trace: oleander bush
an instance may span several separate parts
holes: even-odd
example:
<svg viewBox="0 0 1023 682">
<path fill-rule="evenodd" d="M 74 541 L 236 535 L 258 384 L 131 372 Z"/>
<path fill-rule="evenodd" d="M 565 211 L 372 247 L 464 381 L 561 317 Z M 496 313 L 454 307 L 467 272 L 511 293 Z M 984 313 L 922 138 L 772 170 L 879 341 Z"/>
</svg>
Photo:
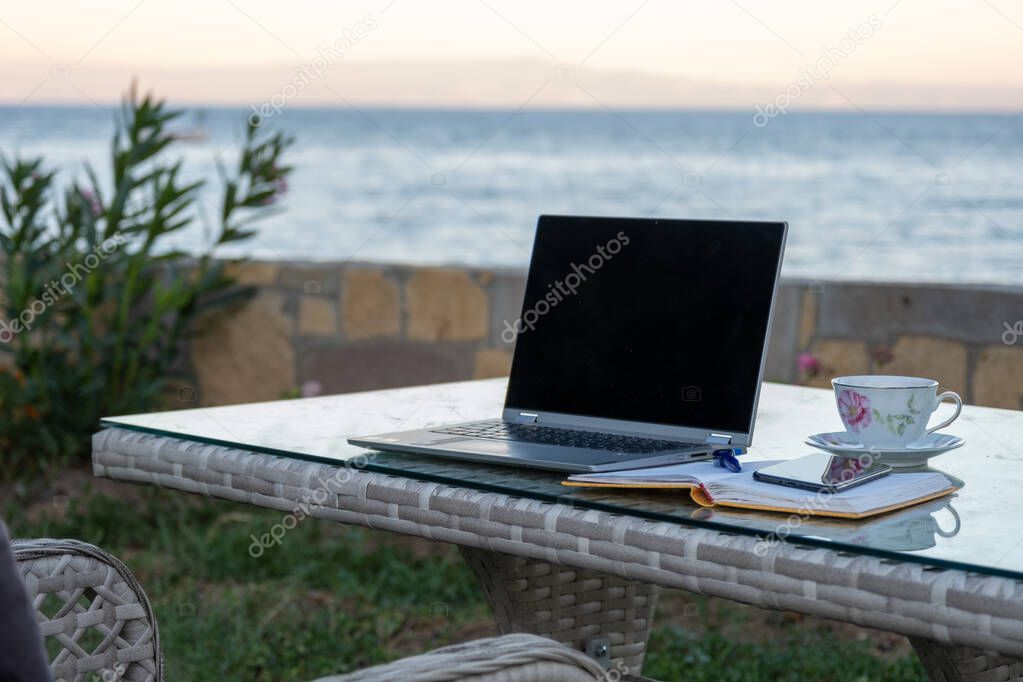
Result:
<svg viewBox="0 0 1023 682">
<path fill-rule="evenodd" d="M 207 181 L 189 177 L 175 153 L 174 122 L 183 112 L 131 88 L 121 107 L 111 145 L 109 175 L 102 176 L 89 164 L 80 178 L 63 178 L 40 158 L 9 158 L 0 150 L 0 461 L 0 477 L 27 476 L 83 456 L 100 417 L 156 409 L 169 382 L 182 372 L 183 340 L 199 330 L 201 316 L 212 307 L 225 305 L 248 293 L 225 275 L 223 263 L 212 258 L 219 247 L 251 238 L 249 224 L 275 210 L 290 170 L 281 160 L 292 141 L 281 133 L 265 133 L 247 123 L 237 165 L 232 171 L 217 164 L 221 189 L 216 219 L 204 221 L 211 236 L 199 254 L 173 249 L 170 239 L 198 222 L 209 212 L 199 211 L 200 191 Z"/>
</svg>

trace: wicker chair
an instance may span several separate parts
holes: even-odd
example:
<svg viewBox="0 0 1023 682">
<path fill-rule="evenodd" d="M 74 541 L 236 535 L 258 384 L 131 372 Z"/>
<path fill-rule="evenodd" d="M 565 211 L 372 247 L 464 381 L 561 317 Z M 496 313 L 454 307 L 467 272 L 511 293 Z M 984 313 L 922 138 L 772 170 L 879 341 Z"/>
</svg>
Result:
<svg viewBox="0 0 1023 682">
<path fill-rule="evenodd" d="M 159 682 L 163 681 L 163 659 L 156 620 L 146 594 L 126 566 L 116 558 L 92 545 L 74 540 L 25 540 L 12 543 L 16 564 L 26 586 L 43 636 L 54 651 L 50 668 L 55 681 Z M 528 634 L 511 634 L 452 646 L 348 675 L 322 678 L 317 682 L 373 682 L 406 681 L 441 682 L 464 680 L 475 682 L 591 682 L 605 679 L 605 670 L 591 658 L 552 640 Z"/>
<path fill-rule="evenodd" d="M 162 655 L 156 621 L 146 594 L 126 566 L 114 557 L 95 546 L 74 540 L 29 540 L 12 542 L 14 557 L 35 611 L 40 631 L 52 652 L 51 673 L 55 681 L 97 679 L 106 682 L 159 682 L 163 680 Z"/>
<path fill-rule="evenodd" d="M 422 655 L 410 657 L 343 676 L 331 676 L 319 679 L 314 682 L 452 682 L 458 680 L 470 680 L 474 682 L 605 682 L 607 672 L 592 659 L 555 641 L 530 634 L 512 634 L 445 647 Z M 618 675 L 609 679 L 620 679 Z"/>
</svg>

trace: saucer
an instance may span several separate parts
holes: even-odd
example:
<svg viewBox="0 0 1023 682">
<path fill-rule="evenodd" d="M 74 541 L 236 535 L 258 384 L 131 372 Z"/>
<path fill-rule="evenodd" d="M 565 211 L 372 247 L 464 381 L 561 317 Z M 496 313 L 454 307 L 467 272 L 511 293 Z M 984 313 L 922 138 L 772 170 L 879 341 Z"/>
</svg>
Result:
<svg viewBox="0 0 1023 682">
<path fill-rule="evenodd" d="M 960 447 L 965 443 L 963 438 L 949 434 L 933 433 L 900 447 L 889 448 L 881 447 L 867 447 L 844 431 L 814 434 L 805 441 L 807 444 L 839 456 L 850 457 L 858 457 L 866 453 L 874 452 L 880 462 L 899 468 L 925 465 L 930 458 Z"/>
</svg>

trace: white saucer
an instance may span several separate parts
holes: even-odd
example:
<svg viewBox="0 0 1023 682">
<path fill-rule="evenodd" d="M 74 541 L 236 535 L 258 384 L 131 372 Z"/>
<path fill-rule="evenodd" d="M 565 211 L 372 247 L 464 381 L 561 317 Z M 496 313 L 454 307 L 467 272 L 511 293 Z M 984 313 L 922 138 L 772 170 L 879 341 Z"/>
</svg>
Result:
<svg viewBox="0 0 1023 682">
<path fill-rule="evenodd" d="M 960 447 L 965 443 L 963 438 L 949 434 L 933 433 L 925 436 L 904 446 L 895 448 L 869 447 L 856 440 L 846 431 L 814 434 L 805 441 L 807 444 L 839 456 L 858 457 L 866 453 L 874 452 L 879 461 L 894 467 L 912 467 L 925 465 L 930 458 Z"/>
</svg>

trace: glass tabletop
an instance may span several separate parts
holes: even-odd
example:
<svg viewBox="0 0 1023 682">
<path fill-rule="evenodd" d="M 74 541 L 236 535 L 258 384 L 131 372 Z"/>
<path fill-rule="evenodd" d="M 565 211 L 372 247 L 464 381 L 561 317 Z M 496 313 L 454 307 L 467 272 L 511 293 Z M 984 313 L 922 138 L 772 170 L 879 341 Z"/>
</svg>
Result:
<svg viewBox="0 0 1023 682">
<path fill-rule="evenodd" d="M 346 438 L 499 416 L 504 393 L 503 379 L 388 390 L 267 403 L 172 411 L 103 419 L 103 426 L 124 428 L 294 458 L 332 463 L 356 462 L 368 470 L 605 511 L 634 517 L 762 537 L 782 538 L 789 542 L 924 564 L 1023 579 L 1023 498 L 1018 487 L 1023 483 L 1023 412 L 968 406 L 947 431 L 965 439 L 965 446 L 931 459 L 930 467 L 964 486 L 954 495 L 863 520 L 804 518 L 793 524 L 788 514 L 702 507 L 693 503 L 686 491 L 620 491 L 564 487 L 562 474 L 513 467 L 478 464 L 424 456 L 366 451 L 348 444 Z M 831 391 L 765 383 L 761 397 L 753 445 L 744 460 L 791 459 L 814 451 L 802 442 L 812 433 L 841 430 Z"/>
</svg>

